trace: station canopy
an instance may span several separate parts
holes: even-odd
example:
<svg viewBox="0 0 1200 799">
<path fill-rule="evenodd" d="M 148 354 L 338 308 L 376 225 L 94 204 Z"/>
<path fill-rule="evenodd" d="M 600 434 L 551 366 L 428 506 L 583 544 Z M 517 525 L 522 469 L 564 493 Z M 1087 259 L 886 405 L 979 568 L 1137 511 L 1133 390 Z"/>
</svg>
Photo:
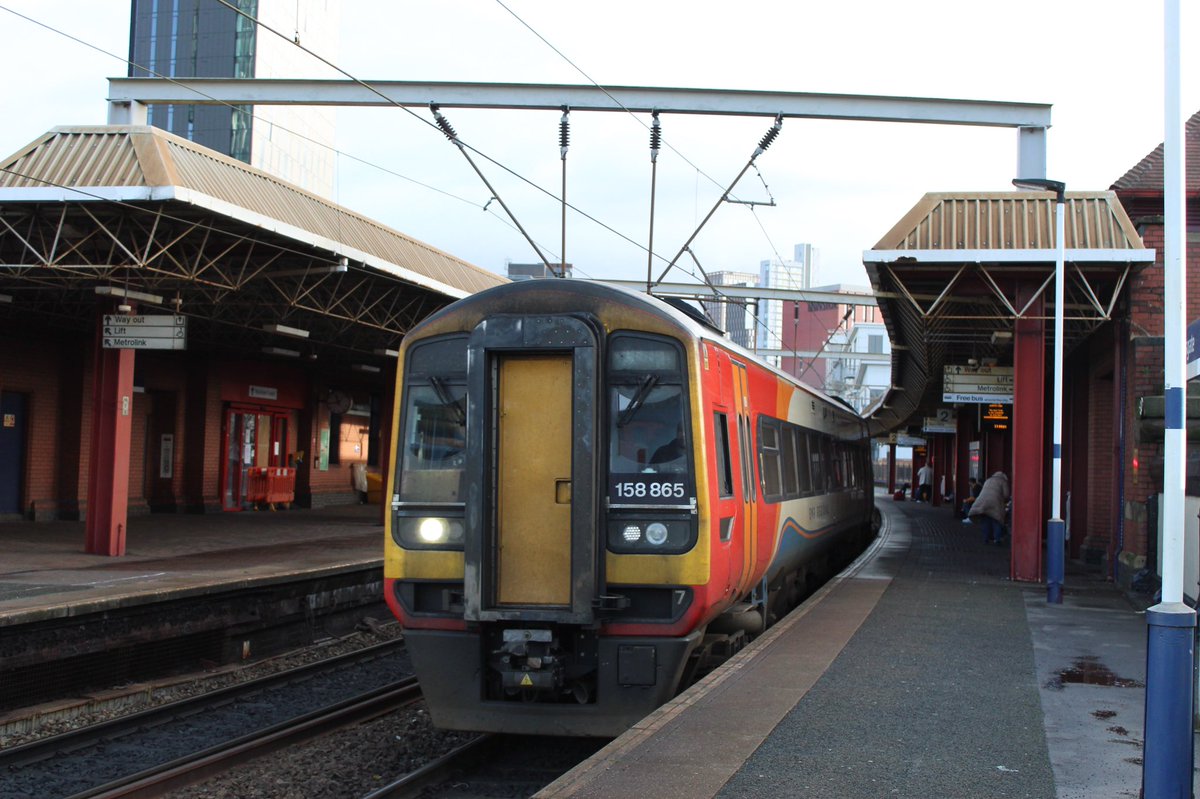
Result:
<svg viewBox="0 0 1200 799">
<path fill-rule="evenodd" d="M 892 386 L 870 413 L 874 433 L 901 432 L 920 433 L 922 421 L 943 407 L 943 367 L 971 363 L 1013 366 L 1013 331 L 1018 318 L 1044 319 L 1046 347 L 1053 347 L 1056 249 L 1055 232 L 1056 197 L 1045 192 L 927 193 L 863 258 L 892 342 Z M 1146 248 L 1113 192 L 1067 192 L 1066 197 L 1064 351 L 1067 355 L 1099 327 L 1112 320 L 1131 270 L 1154 261 L 1154 251 Z"/>
<path fill-rule="evenodd" d="M 304 358 L 345 357 L 382 366 L 409 327 L 453 300 L 508 281 L 503 277 L 473 265 L 240 162 L 151 126 L 57 127 L 0 163 L 0 324 L 7 333 L 96 330 L 98 295 L 132 299 L 142 314 L 177 313 L 188 317 L 188 349 L 229 354 L 270 351 Z"/>
</svg>

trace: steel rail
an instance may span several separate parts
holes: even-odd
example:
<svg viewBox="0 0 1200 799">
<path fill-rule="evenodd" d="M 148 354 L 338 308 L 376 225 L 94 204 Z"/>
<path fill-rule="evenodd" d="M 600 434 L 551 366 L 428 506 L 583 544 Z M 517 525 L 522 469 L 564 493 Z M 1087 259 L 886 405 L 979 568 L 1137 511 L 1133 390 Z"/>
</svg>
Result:
<svg viewBox="0 0 1200 799">
<path fill-rule="evenodd" d="M 271 752 L 319 736 L 348 725 L 362 722 L 384 714 L 420 698 L 420 688 L 414 676 L 239 738 L 160 765 L 72 796 L 66 799 L 144 799 L 161 796 L 180 788 L 226 772 L 235 766 Z"/>
</svg>

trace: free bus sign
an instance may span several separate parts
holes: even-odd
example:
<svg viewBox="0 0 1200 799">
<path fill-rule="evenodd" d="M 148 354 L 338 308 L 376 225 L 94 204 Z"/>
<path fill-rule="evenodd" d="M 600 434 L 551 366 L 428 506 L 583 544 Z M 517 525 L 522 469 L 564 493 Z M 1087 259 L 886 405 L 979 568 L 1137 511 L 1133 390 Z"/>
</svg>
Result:
<svg viewBox="0 0 1200 799">
<path fill-rule="evenodd" d="M 943 386 L 943 402 L 954 403 L 1013 404 L 1014 367 L 957 365 L 946 365 L 944 369 Z"/>
<path fill-rule="evenodd" d="M 186 350 L 186 317 L 181 315 L 104 315 L 102 334 L 104 349 L 125 349 Z"/>
</svg>

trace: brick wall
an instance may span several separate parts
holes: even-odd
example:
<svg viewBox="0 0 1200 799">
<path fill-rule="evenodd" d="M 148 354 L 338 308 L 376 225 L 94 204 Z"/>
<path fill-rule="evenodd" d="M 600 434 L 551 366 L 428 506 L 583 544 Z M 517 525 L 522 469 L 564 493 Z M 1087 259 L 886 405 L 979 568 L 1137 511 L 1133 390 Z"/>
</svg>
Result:
<svg viewBox="0 0 1200 799">
<path fill-rule="evenodd" d="M 1127 363 L 1126 413 L 1124 420 L 1128 449 L 1123 467 L 1124 473 L 1124 551 L 1137 555 L 1150 555 L 1151 539 L 1158 531 L 1149 529 L 1149 516 L 1146 511 L 1147 500 L 1163 490 L 1163 445 L 1161 439 L 1154 440 L 1141 436 L 1136 417 L 1137 399 L 1144 396 L 1161 396 L 1164 391 L 1164 358 L 1163 339 L 1165 319 L 1163 314 L 1164 276 L 1163 226 L 1160 219 L 1148 217 L 1139 226 L 1144 244 L 1156 251 L 1156 263 L 1139 271 L 1129 282 L 1129 339 L 1126 345 Z M 1193 228 L 1187 235 L 1186 254 L 1187 274 L 1185 324 L 1200 318 L 1200 233 Z"/>
</svg>

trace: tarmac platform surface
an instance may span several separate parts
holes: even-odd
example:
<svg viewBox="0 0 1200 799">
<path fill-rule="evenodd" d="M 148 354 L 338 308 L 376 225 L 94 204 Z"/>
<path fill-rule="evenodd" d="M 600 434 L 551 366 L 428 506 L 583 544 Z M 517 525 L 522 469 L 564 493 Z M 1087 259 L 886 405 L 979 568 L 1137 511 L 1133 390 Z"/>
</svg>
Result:
<svg viewBox="0 0 1200 799">
<path fill-rule="evenodd" d="M 1102 576 L 1068 572 L 1062 605 L 1047 605 L 1045 585 L 1009 581 L 1009 548 L 983 544 L 979 528 L 959 522 L 950 508 L 879 499 L 885 528 L 872 551 L 729 662 L 537 795 L 543 797 L 856 797 L 1056 797 L 1063 799 L 1138 797 L 1141 784 L 1146 638 L 1145 615 Z"/>
<path fill-rule="evenodd" d="M 186 597 L 216 590 L 235 590 L 242 587 L 382 566 L 383 530 L 379 506 L 345 505 L 313 510 L 252 511 L 216 514 L 149 514 L 129 517 L 126 535 L 126 555 L 118 557 L 86 554 L 84 522 L 7 522 L 0 525 L 0 627 Z"/>
</svg>

